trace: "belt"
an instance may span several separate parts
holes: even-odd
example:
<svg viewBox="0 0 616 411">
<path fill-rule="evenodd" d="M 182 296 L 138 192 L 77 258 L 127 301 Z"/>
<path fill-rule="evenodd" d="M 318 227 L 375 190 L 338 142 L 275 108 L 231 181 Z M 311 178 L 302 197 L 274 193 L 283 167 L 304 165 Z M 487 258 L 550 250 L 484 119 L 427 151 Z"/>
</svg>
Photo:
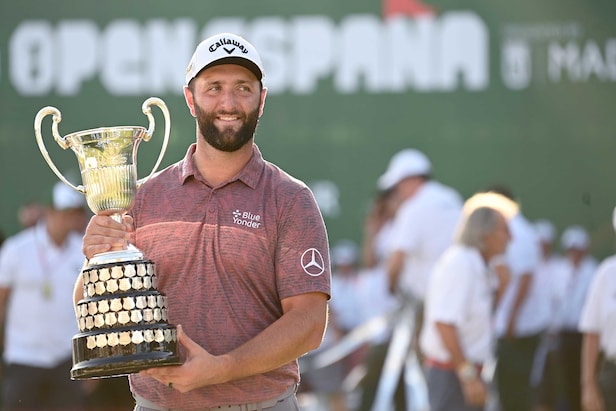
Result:
<svg viewBox="0 0 616 411">
<path fill-rule="evenodd" d="M 234 405 L 223 405 L 200 409 L 196 411 L 259 411 L 274 407 L 277 403 L 282 401 L 295 393 L 297 388 L 297 384 L 294 384 L 289 387 L 279 396 L 273 399 L 263 401 L 255 403 L 240 404 Z M 133 394 L 136 402 L 137 408 L 141 407 L 147 410 L 162 411 L 182 411 L 179 409 L 162 407 L 134 393 Z"/>
</svg>

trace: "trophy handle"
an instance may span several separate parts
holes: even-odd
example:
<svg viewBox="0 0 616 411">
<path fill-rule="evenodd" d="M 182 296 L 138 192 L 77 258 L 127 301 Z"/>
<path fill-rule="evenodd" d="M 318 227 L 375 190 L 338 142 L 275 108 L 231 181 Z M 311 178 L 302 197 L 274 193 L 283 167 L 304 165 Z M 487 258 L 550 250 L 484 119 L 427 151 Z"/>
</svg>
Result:
<svg viewBox="0 0 616 411">
<path fill-rule="evenodd" d="M 58 126 L 61 120 L 61 113 L 57 108 L 50 106 L 40 109 L 35 118 L 34 126 L 36 139 L 39 149 L 45 160 L 53 172 L 57 175 L 60 180 L 75 190 L 85 194 L 85 190 L 83 185 L 75 186 L 67 179 L 64 176 L 58 169 L 52 160 L 48 153 L 41 134 L 41 124 L 43 119 L 48 115 L 52 115 L 52 134 L 55 140 L 62 149 L 66 149 L 70 146 L 63 137 L 59 135 Z"/>
<path fill-rule="evenodd" d="M 150 140 L 154 132 L 155 126 L 154 116 L 152 115 L 150 105 L 157 105 L 161 110 L 165 120 L 165 126 L 164 137 L 160 153 L 156 162 L 153 168 L 148 176 L 137 181 L 137 188 L 144 184 L 148 180 L 152 177 L 153 174 L 157 171 L 160 164 L 166 151 L 170 133 L 170 118 L 168 109 L 164 101 L 159 98 L 153 97 L 149 97 L 142 105 L 142 111 L 147 117 L 149 122 L 149 126 L 143 139 L 146 142 Z"/>
</svg>

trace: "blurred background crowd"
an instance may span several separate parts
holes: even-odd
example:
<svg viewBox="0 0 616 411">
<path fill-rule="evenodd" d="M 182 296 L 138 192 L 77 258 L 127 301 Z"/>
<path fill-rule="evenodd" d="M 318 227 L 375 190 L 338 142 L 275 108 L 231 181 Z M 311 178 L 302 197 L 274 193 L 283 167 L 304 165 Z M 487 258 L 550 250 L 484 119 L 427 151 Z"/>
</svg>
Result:
<svg viewBox="0 0 616 411">
<path fill-rule="evenodd" d="M 332 318 L 323 347 L 305 359 L 324 357 L 323 351 L 341 350 L 349 354 L 343 360 L 304 374 L 304 389 L 319 395 L 322 409 L 342 410 L 433 409 L 550 410 L 614 409 L 613 397 L 605 399 L 597 385 L 599 353 L 613 366 L 616 344 L 612 331 L 614 316 L 614 289 L 598 294 L 601 287 L 606 287 L 605 276 L 615 277 L 616 273 L 598 275 L 601 261 L 589 252 L 590 238 L 586 227 L 573 220 L 559 232 L 549 216 L 531 220 L 524 216 L 519 200 L 504 184 L 495 184 L 467 199 L 432 178 L 432 165 L 425 154 L 414 149 L 405 149 L 393 156 L 386 171 L 378 181 L 373 207 L 366 216 L 363 241 L 341 240 L 332 245 L 333 283 Z M 393 351 L 397 322 L 410 319 L 390 314 L 400 311 L 410 305 L 416 318 L 412 340 L 403 356 L 396 358 L 402 365 L 396 391 L 388 390 L 384 383 L 392 369 L 383 366 L 388 352 Z M 434 370 L 448 371 L 449 376 L 459 374 L 461 364 L 441 327 L 451 326 L 462 361 L 469 361 L 478 367 L 477 378 L 483 385 L 479 407 L 469 408 L 462 375 L 457 376 L 463 384 L 443 385 L 443 375 L 434 376 Z M 507 234 L 500 243 L 490 240 L 472 241 L 473 234 L 483 226 L 468 215 L 479 207 L 493 208 L 507 219 Z M 460 246 L 481 250 L 482 262 L 473 275 L 463 257 L 454 255 Z M 389 396 L 384 409 L 376 405 L 374 398 L 386 391 Z M 387 328 L 368 328 L 375 318 L 387 318 Z M 485 282 L 490 298 L 476 290 Z M 584 335 L 587 339 L 585 366 L 582 361 Z M 461 395 L 458 399 L 446 400 L 457 389 Z M 613 380 L 602 392 L 614 392 Z M 480 307 L 483 301 L 491 303 L 486 311 Z M 609 267 L 611 256 L 600 267 Z"/>
</svg>

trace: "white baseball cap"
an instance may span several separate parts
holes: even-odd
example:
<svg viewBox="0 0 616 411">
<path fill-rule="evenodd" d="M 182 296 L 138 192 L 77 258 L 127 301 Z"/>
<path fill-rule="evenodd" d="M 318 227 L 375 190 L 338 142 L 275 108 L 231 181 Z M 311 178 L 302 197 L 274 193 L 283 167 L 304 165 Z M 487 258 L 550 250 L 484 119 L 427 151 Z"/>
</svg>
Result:
<svg viewBox="0 0 616 411">
<path fill-rule="evenodd" d="M 258 80 L 262 80 L 265 75 L 260 57 L 253 45 L 244 38 L 234 34 L 228 33 L 219 33 L 204 40 L 197 46 L 186 69 L 185 80 L 186 86 L 202 70 L 206 68 L 221 64 L 235 64 L 240 65 L 248 69 L 254 73 Z"/>
<path fill-rule="evenodd" d="M 553 243 L 555 237 L 556 231 L 554 225 L 549 220 L 545 219 L 540 219 L 534 222 L 534 226 L 538 236 L 541 242 L 546 243 Z"/>
<path fill-rule="evenodd" d="M 52 197 L 52 204 L 54 209 L 59 210 L 63 210 L 79 208 L 86 208 L 86 203 L 85 196 L 62 182 L 58 182 L 53 186 Z"/>
<path fill-rule="evenodd" d="M 351 265 L 357 263 L 359 256 L 359 252 L 358 247 L 354 241 L 350 240 L 340 240 L 331 250 L 333 264 L 337 266 L 342 265 Z"/>
<path fill-rule="evenodd" d="M 405 178 L 414 176 L 429 175 L 431 172 L 431 163 L 425 154 L 415 149 L 404 149 L 394 155 L 391 159 L 385 173 L 378 179 L 377 183 L 378 189 L 385 190 L 392 188 Z"/>
<path fill-rule="evenodd" d="M 579 249 L 584 250 L 588 248 L 590 241 L 589 235 L 586 230 L 582 226 L 574 225 L 567 228 L 563 233 L 561 237 L 561 244 L 564 249 Z"/>
</svg>

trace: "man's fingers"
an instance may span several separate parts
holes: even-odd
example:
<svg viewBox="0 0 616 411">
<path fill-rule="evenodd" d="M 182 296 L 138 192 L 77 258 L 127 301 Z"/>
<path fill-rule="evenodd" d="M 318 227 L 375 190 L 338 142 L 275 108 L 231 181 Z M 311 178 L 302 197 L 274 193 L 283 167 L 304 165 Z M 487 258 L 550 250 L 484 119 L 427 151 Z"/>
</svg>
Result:
<svg viewBox="0 0 616 411">
<path fill-rule="evenodd" d="M 105 252 L 110 251 L 112 247 L 108 244 L 99 244 L 97 245 L 87 245 L 89 246 L 84 245 L 82 251 L 86 257 L 86 258 L 90 259 L 91 258 L 96 254 L 102 253 Z"/>
<path fill-rule="evenodd" d="M 120 250 L 126 248 L 127 243 L 130 239 L 131 235 L 127 228 L 127 224 L 132 228 L 132 219 L 127 219 L 126 222 L 119 223 L 109 216 L 99 215 L 94 215 L 91 219 L 86 229 L 83 239 L 83 244 L 82 251 L 87 258 L 92 258 L 95 254 L 112 250 Z"/>
</svg>

